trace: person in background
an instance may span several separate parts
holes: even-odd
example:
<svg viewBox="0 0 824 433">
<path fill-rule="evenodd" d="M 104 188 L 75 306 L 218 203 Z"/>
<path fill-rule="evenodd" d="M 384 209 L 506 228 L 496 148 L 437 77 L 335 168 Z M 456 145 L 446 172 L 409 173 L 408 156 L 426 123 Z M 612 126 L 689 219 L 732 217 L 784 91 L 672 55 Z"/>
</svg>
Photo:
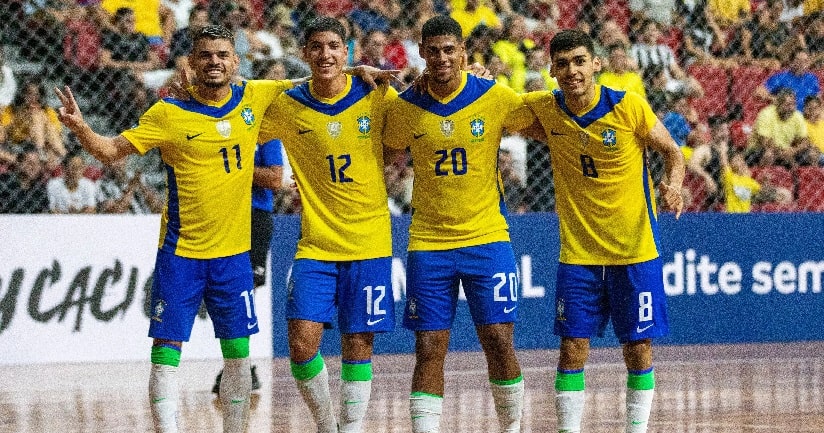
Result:
<svg viewBox="0 0 824 433">
<path fill-rule="evenodd" d="M 25 214 L 33 214 L 48 213 L 49 205 L 46 183 L 46 177 L 43 164 L 36 149 L 30 147 L 18 153 L 14 169 L 0 174 L 0 213 Z"/>
<path fill-rule="evenodd" d="M 104 167 L 103 176 L 98 182 L 97 205 L 99 213 L 115 213 L 146 214 L 161 213 L 164 203 L 153 187 L 149 186 L 140 171 L 127 172 L 127 162 L 125 158 Z"/>
<path fill-rule="evenodd" d="M 97 205 L 97 187 L 95 183 L 83 175 L 87 165 L 82 156 L 78 153 L 66 155 L 62 167 L 62 175 L 48 180 L 47 187 L 50 213 L 66 214 L 85 213 L 96 213 Z"/>
</svg>

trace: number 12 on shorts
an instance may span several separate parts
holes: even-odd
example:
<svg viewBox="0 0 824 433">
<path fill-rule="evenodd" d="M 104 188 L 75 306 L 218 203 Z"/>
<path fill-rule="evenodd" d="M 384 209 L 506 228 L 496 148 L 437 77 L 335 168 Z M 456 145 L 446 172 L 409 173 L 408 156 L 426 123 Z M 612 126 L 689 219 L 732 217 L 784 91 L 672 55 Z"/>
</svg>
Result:
<svg viewBox="0 0 824 433">
<path fill-rule="evenodd" d="M 362 289 L 366 292 L 366 311 L 368 315 L 385 315 L 387 311 L 383 308 L 381 308 L 381 303 L 385 297 L 386 293 L 386 286 L 380 285 L 382 286 L 367 286 Z"/>
</svg>

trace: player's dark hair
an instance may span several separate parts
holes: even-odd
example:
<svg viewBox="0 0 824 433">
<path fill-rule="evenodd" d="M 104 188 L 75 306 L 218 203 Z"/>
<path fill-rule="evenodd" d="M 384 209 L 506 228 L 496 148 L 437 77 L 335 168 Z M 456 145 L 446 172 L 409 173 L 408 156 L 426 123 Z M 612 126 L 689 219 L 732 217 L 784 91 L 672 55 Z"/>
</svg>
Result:
<svg viewBox="0 0 824 433">
<path fill-rule="evenodd" d="M 595 57 L 595 52 L 594 43 L 591 37 L 585 32 L 575 29 L 568 29 L 560 32 L 553 37 L 550 43 L 550 57 L 551 57 L 558 53 L 573 50 L 579 47 L 585 47 L 591 56 Z"/>
<path fill-rule="evenodd" d="M 339 36 L 343 42 L 347 40 L 347 34 L 346 30 L 338 20 L 334 18 L 326 16 L 318 16 L 310 21 L 305 30 L 303 36 L 303 42 L 304 46 L 308 40 L 316 33 L 331 31 Z"/>
<path fill-rule="evenodd" d="M 431 18 L 424 23 L 422 27 L 422 40 L 425 40 L 431 37 L 444 36 L 454 36 L 459 42 L 463 41 L 461 25 L 455 20 L 447 15 L 438 15 Z"/>
<path fill-rule="evenodd" d="M 234 33 L 224 26 L 220 25 L 214 25 L 210 24 L 196 30 L 193 35 L 193 46 L 202 39 L 208 39 L 212 40 L 225 39 L 230 41 L 233 47 L 235 43 Z"/>
</svg>

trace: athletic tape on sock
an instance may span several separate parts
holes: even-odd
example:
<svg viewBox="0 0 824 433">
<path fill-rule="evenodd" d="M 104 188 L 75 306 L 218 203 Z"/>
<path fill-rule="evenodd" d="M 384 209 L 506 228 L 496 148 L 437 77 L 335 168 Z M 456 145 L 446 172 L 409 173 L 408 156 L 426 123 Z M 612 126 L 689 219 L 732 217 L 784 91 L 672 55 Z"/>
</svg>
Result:
<svg viewBox="0 0 824 433">
<path fill-rule="evenodd" d="M 151 353 L 151 363 L 155 364 L 172 366 L 173 367 L 178 367 L 179 365 L 181 354 L 181 349 L 176 346 L 164 344 L 162 345 L 152 346 Z"/>
<path fill-rule="evenodd" d="M 303 363 L 296 363 L 290 360 L 291 372 L 294 378 L 302 381 L 312 379 L 320 373 L 324 366 L 324 362 L 322 357 L 319 352 L 311 359 Z"/>
</svg>

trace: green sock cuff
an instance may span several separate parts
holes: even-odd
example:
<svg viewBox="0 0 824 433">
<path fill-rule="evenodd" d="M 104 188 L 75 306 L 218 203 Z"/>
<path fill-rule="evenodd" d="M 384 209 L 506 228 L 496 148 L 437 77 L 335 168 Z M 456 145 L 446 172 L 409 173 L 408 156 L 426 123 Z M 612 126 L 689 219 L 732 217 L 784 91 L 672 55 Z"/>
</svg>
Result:
<svg viewBox="0 0 824 433">
<path fill-rule="evenodd" d="M 409 395 L 412 397 L 428 397 L 432 398 L 443 399 L 443 396 L 428 393 L 422 392 L 413 392 Z"/>
<path fill-rule="evenodd" d="M 559 370 L 556 372 L 555 387 L 556 391 L 583 391 L 585 388 L 585 384 L 584 369 L 573 371 L 563 371 Z"/>
<path fill-rule="evenodd" d="M 523 375 L 519 375 L 519 376 L 513 379 L 503 380 L 489 379 L 490 383 L 501 386 L 504 386 L 513 385 L 523 381 Z"/>
<path fill-rule="evenodd" d="M 240 337 L 242 338 L 230 339 L 220 339 L 220 346 L 224 358 L 229 359 L 240 359 L 249 357 L 250 348 L 249 347 L 249 337 Z"/>
<path fill-rule="evenodd" d="M 324 362 L 322 357 L 319 352 L 312 359 L 304 363 L 296 363 L 290 360 L 291 372 L 293 377 L 297 380 L 308 380 L 313 378 L 319 374 L 323 370 Z"/>
<path fill-rule="evenodd" d="M 341 379 L 345 381 L 372 381 L 372 362 L 368 360 L 366 361 L 351 362 L 343 361 L 341 367 Z"/>
<path fill-rule="evenodd" d="M 179 349 L 167 346 L 166 344 L 161 346 L 152 346 L 151 351 L 151 363 L 153 364 L 166 365 L 176 367 L 178 367 L 180 362 L 181 352 Z"/>
<path fill-rule="evenodd" d="M 628 371 L 627 384 L 628 389 L 639 390 L 652 390 L 655 386 L 654 370 L 651 368 L 648 370 L 638 372 Z"/>
</svg>

